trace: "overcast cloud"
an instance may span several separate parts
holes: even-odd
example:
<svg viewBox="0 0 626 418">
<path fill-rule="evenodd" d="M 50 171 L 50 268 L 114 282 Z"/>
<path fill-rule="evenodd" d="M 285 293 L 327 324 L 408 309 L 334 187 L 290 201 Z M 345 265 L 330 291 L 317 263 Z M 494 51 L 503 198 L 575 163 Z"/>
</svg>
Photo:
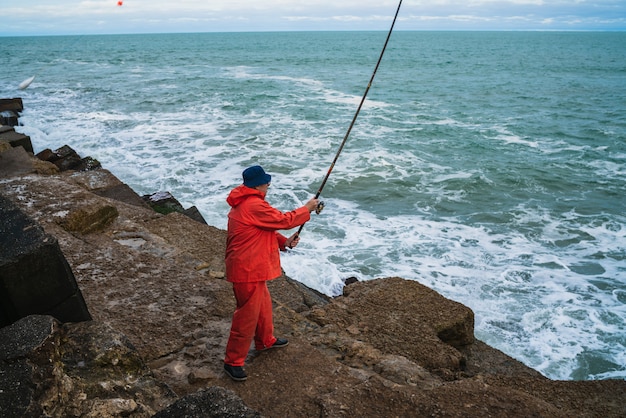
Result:
<svg viewBox="0 0 626 418">
<path fill-rule="evenodd" d="M 3 0 L 0 10 L 0 36 L 83 34 L 111 34 L 193 32 L 351 30 L 388 30 L 399 1 L 373 0 L 316 0 L 310 1 L 278 0 L 126 0 L 118 7 L 118 0 L 94 0 L 80 1 L 58 0 Z M 418 0 L 404 0 L 395 30 L 626 30 L 626 1 L 622 0 Z"/>
</svg>

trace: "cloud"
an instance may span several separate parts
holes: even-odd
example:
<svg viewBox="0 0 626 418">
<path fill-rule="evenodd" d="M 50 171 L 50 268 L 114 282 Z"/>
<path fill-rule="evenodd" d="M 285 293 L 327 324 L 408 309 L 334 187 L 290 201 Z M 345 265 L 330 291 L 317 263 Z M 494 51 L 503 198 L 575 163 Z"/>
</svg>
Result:
<svg viewBox="0 0 626 418">
<path fill-rule="evenodd" d="M 20 0 L 3 6 L 4 23 L 0 28 L 0 35 L 119 33 L 304 30 L 387 30 L 399 2 L 384 0 L 321 0 L 302 2 L 295 0 L 125 0 L 121 7 L 113 0 L 70 1 L 66 0 Z M 528 30 L 543 29 L 608 30 L 626 30 L 626 6 L 624 0 L 467 0 L 404 0 L 398 20 L 397 30 Z"/>
</svg>

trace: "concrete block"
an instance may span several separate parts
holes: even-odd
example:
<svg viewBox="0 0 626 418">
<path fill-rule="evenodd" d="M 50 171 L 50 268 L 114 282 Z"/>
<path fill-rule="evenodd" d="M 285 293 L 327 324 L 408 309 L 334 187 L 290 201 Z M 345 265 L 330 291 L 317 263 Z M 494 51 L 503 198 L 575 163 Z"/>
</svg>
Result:
<svg viewBox="0 0 626 418">
<path fill-rule="evenodd" d="M 0 249 L 0 312 L 0 326 L 7 325 L 23 317 L 33 314 L 45 314 L 53 316 L 62 322 L 78 322 L 92 319 L 90 315 L 74 276 L 55 238 L 47 233 L 8 199 L 0 195 Z"/>
</svg>

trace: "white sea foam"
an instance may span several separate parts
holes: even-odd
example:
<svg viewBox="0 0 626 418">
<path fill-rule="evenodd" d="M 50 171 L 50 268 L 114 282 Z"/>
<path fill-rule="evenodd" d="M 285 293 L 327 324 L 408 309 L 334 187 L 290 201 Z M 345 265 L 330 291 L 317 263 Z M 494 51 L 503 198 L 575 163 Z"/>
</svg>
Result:
<svg viewBox="0 0 626 418">
<path fill-rule="evenodd" d="M 539 143 L 536 141 L 530 141 L 523 138 L 519 136 L 506 131 L 500 130 L 501 132 L 495 136 L 495 139 L 503 141 L 509 144 L 519 144 L 528 146 L 534 148 L 539 148 Z"/>
</svg>

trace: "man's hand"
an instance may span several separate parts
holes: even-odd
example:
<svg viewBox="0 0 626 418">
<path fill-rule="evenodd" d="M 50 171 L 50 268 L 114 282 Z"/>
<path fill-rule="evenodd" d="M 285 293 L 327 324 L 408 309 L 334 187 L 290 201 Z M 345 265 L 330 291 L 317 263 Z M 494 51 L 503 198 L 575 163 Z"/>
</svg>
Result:
<svg viewBox="0 0 626 418">
<path fill-rule="evenodd" d="M 307 202 L 304 206 L 310 211 L 308 212 L 312 212 L 316 209 L 319 204 L 319 199 L 313 198 Z"/>
<path fill-rule="evenodd" d="M 298 233 L 295 233 L 287 239 L 285 243 L 285 247 L 290 248 L 294 248 L 298 244 L 300 239 Z"/>
</svg>

